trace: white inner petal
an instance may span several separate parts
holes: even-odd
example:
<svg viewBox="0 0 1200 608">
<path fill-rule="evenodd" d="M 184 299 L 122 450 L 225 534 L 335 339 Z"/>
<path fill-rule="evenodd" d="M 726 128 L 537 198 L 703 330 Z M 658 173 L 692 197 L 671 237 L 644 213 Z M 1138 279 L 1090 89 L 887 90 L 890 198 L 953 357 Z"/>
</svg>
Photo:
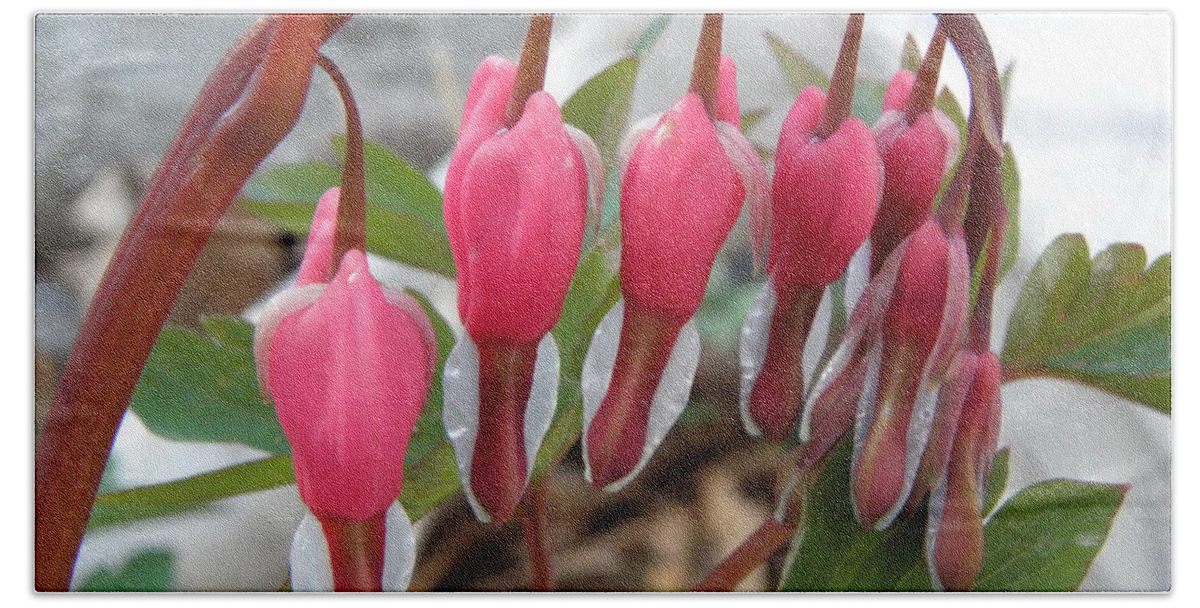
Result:
<svg viewBox="0 0 1200 608">
<path fill-rule="evenodd" d="M 776 293 L 773 283 L 773 278 L 769 277 L 767 281 L 754 298 L 741 331 L 739 343 L 739 358 L 741 369 L 741 378 L 739 398 L 739 409 L 745 430 L 752 437 L 762 437 L 762 431 L 753 420 L 749 410 L 749 401 L 755 382 L 764 362 L 769 337 L 770 323 L 776 303 Z"/>
<path fill-rule="evenodd" d="M 319 521 L 307 509 L 293 537 L 290 552 L 290 573 L 292 590 L 298 592 L 332 592 L 334 588 L 329 550 Z"/>
<path fill-rule="evenodd" d="M 693 318 L 680 331 L 652 399 L 642 454 L 637 464 L 629 474 L 605 487 L 610 492 L 619 491 L 640 473 L 672 427 L 687 404 L 699 359 L 700 339 Z M 583 450 L 585 466 L 585 477 L 590 484 L 592 477 L 587 447 L 588 430 L 606 394 L 615 364 L 624 312 L 623 297 L 607 313 L 597 328 L 585 359 L 581 380 L 584 405 Z"/>
<path fill-rule="evenodd" d="M 947 480 L 943 477 L 932 494 L 929 502 L 924 550 L 928 572 L 931 583 L 935 591 L 944 591 L 936 568 L 935 555 L 940 528 L 940 524 L 944 515 L 945 504 L 947 496 Z"/>
<path fill-rule="evenodd" d="M 290 553 L 291 586 L 294 592 L 333 592 L 334 586 L 329 548 L 320 523 L 311 512 L 306 510 L 293 538 Z M 383 591 L 394 592 L 407 590 L 415 564 L 415 532 L 408 516 L 399 502 L 395 501 L 388 508 L 385 517 L 385 532 L 384 561 L 381 585 Z"/>
<path fill-rule="evenodd" d="M 385 539 L 384 562 L 382 577 L 382 590 L 392 592 L 407 591 L 414 568 L 416 549 L 414 528 L 408 515 L 399 502 L 395 500 L 387 510 L 385 518 Z"/>
</svg>

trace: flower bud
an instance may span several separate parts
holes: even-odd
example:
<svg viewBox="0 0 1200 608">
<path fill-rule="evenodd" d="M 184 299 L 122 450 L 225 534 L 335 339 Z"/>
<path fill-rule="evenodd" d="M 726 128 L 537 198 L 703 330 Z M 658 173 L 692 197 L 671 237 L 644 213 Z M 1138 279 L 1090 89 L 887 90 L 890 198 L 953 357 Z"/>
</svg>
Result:
<svg viewBox="0 0 1200 608">
<path fill-rule="evenodd" d="M 876 271 L 890 252 L 906 237 L 928 219 L 943 176 L 953 164 L 959 148 L 959 133 L 953 122 L 940 110 L 932 108 L 922 113 L 910 124 L 904 110 L 915 79 L 910 72 L 902 71 L 894 77 L 885 96 L 884 111 L 873 130 L 874 136 L 885 170 L 883 196 L 871 234 L 872 252 L 872 268 Z"/>
<path fill-rule="evenodd" d="M 947 237 L 937 223 L 928 221 L 895 251 L 878 275 L 892 282 L 889 301 L 877 320 L 876 338 L 879 342 L 872 355 L 879 372 L 869 380 L 860 401 L 856 428 L 852 484 L 853 498 L 859 520 L 864 525 L 878 530 L 888 526 L 908 497 L 931 429 L 937 387 L 956 351 L 967 313 L 969 294 L 969 274 L 964 240 L 960 237 Z"/>
<path fill-rule="evenodd" d="M 621 199 L 622 245 L 620 279 L 623 299 L 598 326 L 584 367 L 585 461 L 589 478 L 596 486 L 617 490 L 638 473 L 685 406 L 698 360 L 699 339 L 691 320 L 700 305 L 715 257 L 737 218 L 745 198 L 754 206 L 765 193 L 766 172 L 752 147 L 731 122 L 738 116 L 733 62 L 724 57 L 718 82 L 717 122 L 707 115 L 700 96 L 688 92 L 648 130 L 631 133 L 637 144 L 626 143 Z"/>
<path fill-rule="evenodd" d="M 325 558 L 316 558 L 316 570 L 328 573 L 331 555 L 335 564 L 344 563 L 351 548 L 344 537 L 348 529 L 366 530 L 368 546 L 376 569 L 375 577 L 347 582 L 346 576 L 362 575 L 364 570 L 333 567 L 331 580 L 341 580 L 337 588 L 377 586 L 387 563 L 412 553 L 411 547 L 385 547 L 384 528 L 408 525 L 403 512 L 385 517 L 402 490 L 404 456 L 419 413 L 429 391 L 438 352 L 432 326 L 420 305 L 407 294 L 381 287 L 368 270 L 366 256 L 358 249 L 346 252 L 335 276 L 325 284 L 332 253 L 339 192 L 335 189 L 324 195 L 318 207 L 297 286 L 278 295 L 267 305 L 255 330 L 255 354 L 261 388 L 270 396 L 290 444 L 300 496 L 320 523 L 314 530 L 323 531 L 328 542 L 314 541 Z M 301 587 L 330 590 L 334 587 L 304 578 Z M 313 552 L 304 550 L 298 560 L 312 562 Z M 402 538 L 406 533 L 395 529 L 388 537 Z"/>
<path fill-rule="evenodd" d="M 813 420 L 815 405 L 825 401 L 853 399 L 856 404 L 851 490 L 856 515 L 864 528 L 885 529 L 902 508 L 914 484 L 923 453 L 930 436 L 938 387 L 960 343 L 968 308 L 969 278 L 965 243 L 960 235 L 947 236 L 936 222 L 928 221 L 893 252 L 860 297 L 841 341 L 811 393 L 799 434 L 804 442 L 828 442 L 844 430 L 826 422 L 819 430 Z M 840 412 L 845 404 L 825 404 L 828 411 Z"/>
<path fill-rule="evenodd" d="M 931 496 L 926 537 L 926 557 L 930 576 L 935 588 L 940 590 L 967 591 L 972 588 L 982 566 L 983 552 L 983 505 L 988 477 L 997 445 L 1000 417 L 1000 362 L 994 353 L 988 352 L 972 357 L 975 369 L 964 369 L 960 378 L 968 387 L 960 404 L 961 411 L 944 476 Z"/>
<path fill-rule="evenodd" d="M 527 410 L 537 368 L 552 365 L 540 355 L 554 358 L 554 391 L 557 383 L 557 347 L 548 333 L 560 316 L 563 302 L 579 258 L 588 213 L 589 197 L 598 201 L 598 187 L 589 189 L 589 179 L 596 184 L 604 182 L 598 153 L 586 135 L 568 128 L 554 99 L 542 90 L 534 93 L 525 101 L 523 113 L 511 129 L 505 127 L 505 111 L 514 86 L 516 66 L 507 60 L 491 57 L 482 62 L 469 89 L 460 140 L 453 154 L 445 185 L 444 215 L 457 271 L 459 312 L 466 331 L 447 364 L 452 373 L 443 374 L 448 404 L 443 413 L 455 447 L 465 491 L 479 519 L 504 521 L 513 515 L 542 436 L 526 437 Z M 553 415 L 553 405 L 548 414 L 539 406 L 537 418 Z M 556 393 L 539 392 L 552 399 Z"/>
</svg>

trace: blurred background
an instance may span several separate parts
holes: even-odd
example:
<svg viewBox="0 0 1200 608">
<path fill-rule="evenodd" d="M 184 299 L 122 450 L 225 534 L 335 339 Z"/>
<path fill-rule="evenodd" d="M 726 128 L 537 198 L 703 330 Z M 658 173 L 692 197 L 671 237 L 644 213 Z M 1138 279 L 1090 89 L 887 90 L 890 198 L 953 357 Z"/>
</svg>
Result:
<svg viewBox="0 0 1200 608">
<path fill-rule="evenodd" d="M 39 421 L 98 279 L 143 189 L 209 70 L 256 19 L 251 15 L 121 15 L 41 14 L 35 19 L 35 406 Z M 1004 128 L 1021 172 L 1020 256 L 998 295 L 993 347 L 999 349 L 1016 295 L 1038 254 L 1061 232 L 1083 232 L 1093 254 L 1116 242 L 1141 243 L 1150 261 L 1172 250 L 1172 21 L 1167 14 L 1040 14 L 985 14 L 981 18 L 1001 67 L 1015 63 Z M 736 336 L 742 320 L 706 301 L 705 348 L 690 415 L 671 435 L 640 480 L 615 497 L 589 491 L 569 458 L 551 480 L 551 521 L 559 584 L 581 589 L 687 589 L 747 536 L 768 513 L 777 454 L 745 439 L 736 417 Z M 1013 447 L 1009 494 L 1039 480 L 1060 477 L 1133 485 L 1083 588 L 1090 590 L 1163 591 L 1171 587 L 1171 419 L 1108 394 L 1065 382 L 1026 380 L 1005 385 L 1001 444 Z M 471 73 L 486 54 L 518 58 L 528 18 L 513 14 L 358 15 L 324 46 L 354 88 L 368 136 L 401 155 L 439 182 L 456 134 Z M 148 550 L 168 552 L 173 566 L 172 588 L 184 590 L 278 589 L 286 579 L 286 549 L 303 508 L 292 486 L 231 499 L 203 512 L 89 533 L 77 566 L 76 582 L 101 569 L 115 569 Z M 302 243 L 234 207 L 222 222 L 184 289 L 169 322 L 195 327 L 204 313 L 243 314 L 285 279 L 298 262 Z M 725 20 L 724 51 L 738 63 L 741 110 L 769 110 L 747 135 L 763 148 L 772 148 L 793 97 L 762 34 L 769 30 L 826 71 L 831 71 L 846 18 L 837 14 L 733 14 Z M 424 543 L 413 585 L 424 589 L 509 589 L 526 584 L 519 528 L 492 529 L 475 524 L 459 498 L 421 522 Z M 556 19 L 545 88 L 561 102 L 590 77 L 630 52 L 658 14 L 563 14 Z M 262 457 L 263 453 L 242 446 L 174 442 L 156 437 L 129 413 L 116 440 L 108 487 L 129 487 L 166 481 Z M 666 110 L 686 88 L 701 17 L 674 15 L 642 59 L 630 121 Z M 300 123 L 269 158 L 264 168 L 313 159 L 335 161 L 327 140 L 345 129 L 340 101 L 328 79 L 317 75 Z M 911 32 L 924 50 L 936 21 L 926 14 L 868 14 L 859 65 L 860 76 L 886 82 L 898 68 L 903 37 Z M 381 267 L 383 281 L 414 286 L 433 298 L 448 319 L 455 315 L 453 282 L 410 270 Z M 713 275 L 716 288 L 748 283 L 745 229 L 735 230 Z M 948 48 L 941 78 L 964 102 L 968 97 L 965 76 Z M 746 589 L 768 589 L 776 563 L 747 579 Z"/>
</svg>

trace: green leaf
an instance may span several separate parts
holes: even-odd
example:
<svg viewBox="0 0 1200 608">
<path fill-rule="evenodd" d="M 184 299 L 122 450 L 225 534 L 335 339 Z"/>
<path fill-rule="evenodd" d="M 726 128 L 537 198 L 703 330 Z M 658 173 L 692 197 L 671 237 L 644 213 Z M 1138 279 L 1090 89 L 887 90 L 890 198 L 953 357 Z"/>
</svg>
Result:
<svg viewBox="0 0 1200 608">
<path fill-rule="evenodd" d="M 1008 219 L 1005 244 L 1002 255 L 997 278 L 997 284 L 1005 277 L 1017 259 L 1020 239 L 1020 179 L 1015 157 L 1009 144 L 1005 144 L 1001 165 L 1001 190 L 1008 213 Z"/>
<path fill-rule="evenodd" d="M 188 441 L 236 442 L 277 454 L 289 454 L 290 448 L 272 406 L 263 399 L 258 386 L 252 349 L 253 327 L 235 317 L 215 316 L 202 320 L 204 333 L 170 325 L 160 332 L 129 405 L 153 432 L 169 439 Z"/>
<path fill-rule="evenodd" d="M 609 172 L 614 172 L 617 149 L 626 129 L 631 99 L 640 62 L 636 55 L 618 61 L 587 81 L 562 106 L 563 120 L 588 134 L 596 144 Z"/>
<path fill-rule="evenodd" d="M 397 155 L 381 145 L 367 140 L 364 145 L 365 184 L 368 198 L 368 205 L 378 207 L 399 214 L 413 214 L 432 228 L 444 226 L 442 199 L 440 192 L 431 184 L 422 172 Z M 340 136 L 332 138 L 332 145 L 339 158 L 344 159 L 345 138 Z"/>
<path fill-rule="evenodd" d="M 663 31 L 669 23 L 671 16 L 670 14 L 662 14 L 653 20 L 640 37 L 632 52 L 636 55 L 641 55 L 648 51 L 658 39 Z"/>
<path fill-rule="evenodd" d="M 1003 496 L 1007 486 L 1011 449 L 1006 447 L 996 452 L 988 478 L 986 492 L 983 504 L 982 513 L 986 516 L 992 512 Z"/>
<path fill-rule="evenodd" d="M 932 591 L 924 554 L 926 511 L 924 506 L 913 512 L 903 514 L 887 529 L 881 532 L 863 530 L 853 515 L 849 490 L 851 441 L 847 438 L 831 453 L 807 499 L 805 511 L 809 515 L 797 531 L 793 544 L 792 556 L 781 578 L 781 589 L 793 591 Z M 984 512 L 988 512 L 1003 493 L 1007 477 L 1009 453 L 1006 448 L 996 454 L 990 474 Z M 985 525 L 985 549 L 984 574 L 989 572 L 988 547 L 998 550 L 1012 545 L 1013 530 L 994 521 Z M 1049 507 L 1045 512 L 1030 511 L 1027 515 L 1029 526 L 1048 526 L 1061 514 Z M 1070 561 L 1052 567 L 1072 568 Z"/>
<path fill-rule="evenodd" d="M 1013 73 L 1015 68 L 1015 61 L 1010 61 L 1005 67 L 1000 77 L 1000 85 L 1002 97 L 1002 107 L 1006 110 L 1009 97 L 1009 93 L 1011 85 Z"/>
<path fill-rule="evenodd" d="M 461 486 L 452 448 L 448 440 L 437 444 L 415 463 L 406 463 L 403 488 L 399 499 L 409 516 L 414 522 L 423 517 L 437 506 L 460 490 Z"/>
<path fill-rule="evenodd" d="M 748 133 L 764 118 L 769 114 L 769 109 L 765 108 L 760 108 L 755 110 L 749 111 L 740 115 L 742 133 Z"/>
<path fill-rule="evenodd" d="M 901 69 L 909 71 L 915 74 L 919 69 L 922 59 L 922 54 L 918 45 L 913 35 L 909 32 L 904 40 L 901 58 Z"/>
<path fill-rule="evenodd" d="M 1001 356 L 1006 380 L 1037 376 L 1059 377 L 1091 385 L 1170 414 L 1171 406 L 1171 332 L 1171 255 L 1164 255 L 1146 269 L 1146 255 L 1141 245 L 1115 244 L 1091 259 L 1083 236 L 1070 234 L 1058 237 L 1040 257 L 1026 283 L 1010 321 Z"/>
<path fill-rule="evenodd" d="M 295 483 L 291 457 L 275 456 L 175 481 L 101 494 L 96 498 L 88 524 L 89 530 L 107 526 L 127 523 L 153 517 L 165 516 L 202 508 L 212 501 Z"/>
<path fill-rule="evenodd" d="M 809 515 L 797 532 L 795 554 L 781 579 L 781 591 L 859 591 L 928 590 L 932 588 L 926 573 L 922 549 L 925 535 L 925 509 L 903 516 L 884 532 L 865 531 L 853 515 L 849 490 L 851 441 L 845 439 L 830 455 L 809 495 L 805 510 Z"/>
<path fill-rule="evenodd" d="M 117 572 L 103 567 L 91 575 L 75 590 L 86 592 L 163 592 L 170 591 L 174 573 L 174 556 L 171 551 L 159 550 L 148 550 L 131 557 Z"/>
<path fill-rule="evenodd" d="M 367 211 L 366 239 L 368 251 L 420 269 L 427 270 L 448 277 L 454 277 L 455 273 L 451 251 L 444 227 L 432 227 L 414 213 L 399 213 L 369 204 Z M 313 202 L 270 202 L 242 201 L 243 207 L 255 215 L 284 229 L 302 235 L 308 234 L 316 206 Z"/>
<path fill-rule="evenodd" d="M 246 199 L 263 202 L 297 202 L 315 204 L 327 190 L 340 184 L 340 174 L 338 170 L 326 163 L 314 161 L 280 167 L 269 171 L 257 174 L 244 185 L 242 196 Z"/>
<path fill-rule="evenodd" d="M 872 125 L 877 122 L 882 112 L 882 104 L 887 85 L 880 82 L 861 79 L 856 82 L 852 100 L 852 115 L 861 119 L 868 125 Z"/>
<path fill-rule="evenodd" d="M 442 376 L 446 359 L 456 340 L 454 332 L 425 296 L 409 290 L 408 294 L 415 298 L 422 306 L 432 323 L 438 346 L 438 358 L 429 393 L 416 422 L 415 428 L 405 455 L 405 463 L 415 463 L 441 443 L 448 443 L 447 435 L 442 422 L 443 389 Z"/>
<path fill-rule="evenodd" d="M 803 89 L 809 86 L 817 86 L 827 91 L 829 87 L 829 79 L 822 70 L 804 57 L 775 34 L 769 31 L 764 31 L 764 36 L 779 65 L 782 72 L 794 95 L 798 95 Z"/>
<path fill-rule="evenodd" d="M 999 509 L 986 526 L 983 568 L 975 586 L 976 591 L 1073 591 L 1077 589 L 1107 537 L 1114 518 L 1122 503 L 1129 486 L 1099 484 L 1068 480 L 1053 480 L 1037 484 L 1021 491 Z"/>
</svg>

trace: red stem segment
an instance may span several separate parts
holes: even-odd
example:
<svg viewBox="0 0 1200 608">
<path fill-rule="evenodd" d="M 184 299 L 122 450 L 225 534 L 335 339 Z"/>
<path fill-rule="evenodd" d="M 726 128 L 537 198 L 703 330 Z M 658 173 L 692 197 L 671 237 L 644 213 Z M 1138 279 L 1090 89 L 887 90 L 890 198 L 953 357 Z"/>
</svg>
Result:
<svg viewBox="0 0 1200 608">
<path fill-rule="evenodd" d="M 547 481 L 543 479 L 533 482 L 525 500 L 521 516 L 521 520 L 529 558 L 531 573 L 531 590 L 541 592 L 554 592 L 552 569 L 550 561 L 550 551 L 546 534 L 547 526 Z"/>
<path fill-rule="evenodd" d="M 696 587 L 695 591 L 731 591 L 755 569 L 760 566 L 794 534 L 796 526 L 782 523 L 769 517 L 763 524 Z"/>
<path fill-rule="evenodd" d="M 335 592 L 381 592 L 384 563 L 386 512 L 381 512 L 363 521 L 318 516 L 329 550 Z"/>
<path fill-rule="evenodd" d="M 60 380 L 36 454 L 35 469 L 35 588 L 42 591 L 67 590 L 75 559 L 115 433 L 155 339 L 194 262 L 220 217 L 259 163 L 291 129 L 303 106 L 318 48 L 345 20 L 346 16 L 296 15 L 268 17 L 259 23 L 230 52 L 206 82 L 144 196 L 101 281 Z"/>
<path fill-rule="evenodd" d="M 935 32 L 916 76 L 916 80 L 904 108 L 906 122 L 911 125 L 917 120 L 919 116 L 933 107 L 935 101 L 938 76 L 944 52 L 946 37 L 944 29 L 940 26 L 935 28 Z"/>
<path fill-rule="evenodd" d="M 722 43 L 723 17 L 720 13 L 705 14 L 703 21 L 695 55 L 692 75 L 688 91 L 698 95 L 703 102 L 708 115 L 713 121 L 717 119 L 718 104 L 717 95 L 721 49 Z"/>
<path fill-rule="evenodd" d="M 362 126 L 359 112 L 347 80 L 331 59 L 322 54 L 318 54 L 317 63 L 330 77 L 337 88 L 344 105 L 346 117 L 346 132 L 345 151 L 333 252 L 327 276 L 329 282 L 335 277 L 342 258 L 348 250 L 366 251 L 365 233 L 366 215 L 365 170 Z"/>
<path fill-rule="evenodd" d="M 472 458 L 471 481 L 473 493 L 497 525 L 508 521 L 516 511 L 525 488 L 527 465 L 524 437 L 525 412 L 532 385 L 533 372 L 537 356 L 537 343 L 515 344 L 480 339 L 477 343 L 479 355 L 479 416 L 480 424 Z"/>
<path fill-rule="evenodd" d="M 548 49 L 551 35 L 553 16 L 548 13 L 532 15 L 525 43 L 519 60 L 516 81 L 506 112 L 506 125 L 510 128 L 516 124 L 522 115 L 525 104 L 529 96 L 538 91 L 543 89 L 545 73 L 548 61 Z"/>
<path fill-rule="evenodd" d="M 766 441 L 777 442 L 785 440 L 794 428 L 802 407 L 804 398 L 804 380 L 803 357 L 805 345 L 824 291 L 824 287 L 802 285 L 789 288 L 780 286 L 770 325 L 768 346 L 763 364 L 752 389 L 748 405 L 752 417 L 761 430 Z"/>
<path fill-rule="evenodd" d="M 838 127 L 851 113 L 857 60 L 864 18 L 863 14 L 857 13 L 849 16 L 838 59 L 831 80 L 829 93 L 825 107 L 814 133 L 818 138 L 825 139 L 832 135 Z"/>
</svg>

